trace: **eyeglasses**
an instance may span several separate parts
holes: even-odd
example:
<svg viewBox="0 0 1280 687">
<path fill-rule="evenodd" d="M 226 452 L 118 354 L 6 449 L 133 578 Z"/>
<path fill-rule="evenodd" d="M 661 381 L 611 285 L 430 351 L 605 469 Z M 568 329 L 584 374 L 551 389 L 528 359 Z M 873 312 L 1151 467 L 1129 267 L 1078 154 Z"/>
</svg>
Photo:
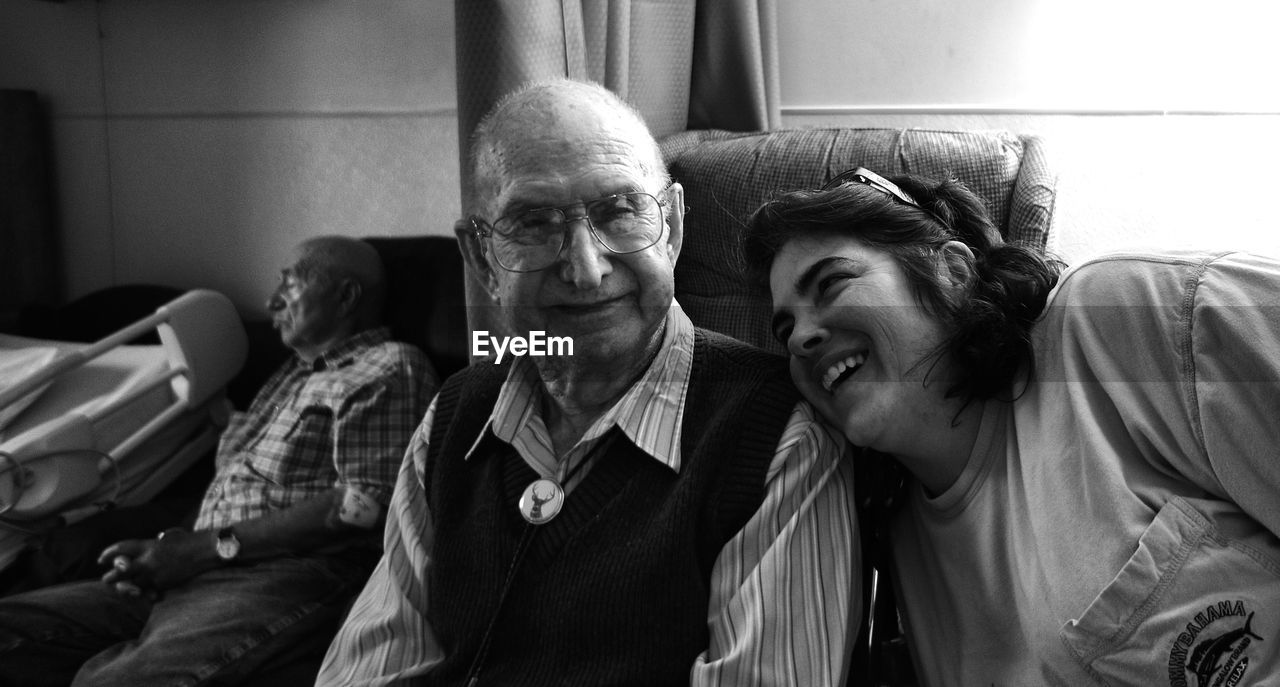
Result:
<svg viewBox="0 0 1280 687">
<path fill-rule="evenodd" d="M 626 192 L 571 205 L 524 210 L 502 216 L 491 225 L 480 217 L 472 215 L 469 219 L 477 236 L 490 238 L 493 254 L 500 267 L 513 272 L 532 272 L 545 269 L 555 264 L 564 245 L 569 224 L 584 218 L 594 239 L 614 254 L 627 254 L 642 251 L 656 244 L 662 237 L 665 225 L 662 210 L 667 202 L 645 192 Z M 567 210 L 583 207 L 584 214 L 568 215 Z"/>
</svg>

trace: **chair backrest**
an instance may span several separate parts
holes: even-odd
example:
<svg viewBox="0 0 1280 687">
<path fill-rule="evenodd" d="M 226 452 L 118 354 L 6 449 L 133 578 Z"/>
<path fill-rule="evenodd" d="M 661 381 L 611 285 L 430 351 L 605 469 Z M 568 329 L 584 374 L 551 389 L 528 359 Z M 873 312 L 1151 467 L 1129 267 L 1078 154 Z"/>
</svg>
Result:
<svg viewBox="0 0 1280 687">
<path fill-rule="evenodd" d="M 468 337 L 463 260 L 456 239 L 451 236 L 398 236 L 394 237 L 364 237 L 365 241 L 372 245 L 379 253 L 388 276 L 388 295 L 384 317 L 394 339 L 416 345 L 424 351 L 442 379 L 465 366 L 469 362 Z"/>
<path fill-rule="evenodd" d="M 677 299 L 696 324 L 781 353 L 769 330 L 769 297 L 744 279 L 739 254 L 739 237 L 748 217 L 761 203 L 780 191 L 817 187 L 838 173 L 861 165 L 884 175 L 910 173 L 936 177 L 955 176 L 986 200 L 991 214 L 1007 240 L 1044 249 L 1052 228 L 1056 183 L 1041 139 L 998 131 L 955 131 L 884 129 L 830 128 L 744 133 L 711 130 L 685 131 L 662 140 L 663 153 L 673 178 L 684 186 L 687 212 L 683 247 L 675 271 Z"/>
</svg>

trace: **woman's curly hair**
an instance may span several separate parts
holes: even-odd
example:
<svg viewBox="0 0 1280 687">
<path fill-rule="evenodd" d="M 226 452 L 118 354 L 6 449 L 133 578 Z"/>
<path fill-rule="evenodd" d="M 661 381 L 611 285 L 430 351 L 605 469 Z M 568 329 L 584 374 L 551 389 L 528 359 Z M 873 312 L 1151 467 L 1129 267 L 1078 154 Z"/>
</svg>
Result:
<svg viewBox="0 0 1280 687">
<path fill-rule="evenodd" d="M 945 394 L 968 401 L 1015 395 L 1011 386 L 1020 370 L 1033 361 L 1030 332 L 1061 272 L 1062 264 L 1033 249 L 1005 242 L 991 221 L 983 201 L 956 179 L 937 181 L 910 175 L 890 178 L 919 205 L 912 205 L 870 185 L 850 181 L 829 189 L 786 192 L 763 204 L 749 219 L 742 246 L 750 275 L 765 286 L 774 258 L 787 242 L 800 235 L 826 233 L 852 236 L 891 255 L 905 273 L 918 301 L 941 322 L 949 334 L 936 352 L 934 359 L 945 356 L 953 363 L 956 376 Z M 950 240 L 964 242 L 973 254 L 972 260 L 942 247 Z M 948 275 L 968 274 L 959 289 Z"/>
</svg>

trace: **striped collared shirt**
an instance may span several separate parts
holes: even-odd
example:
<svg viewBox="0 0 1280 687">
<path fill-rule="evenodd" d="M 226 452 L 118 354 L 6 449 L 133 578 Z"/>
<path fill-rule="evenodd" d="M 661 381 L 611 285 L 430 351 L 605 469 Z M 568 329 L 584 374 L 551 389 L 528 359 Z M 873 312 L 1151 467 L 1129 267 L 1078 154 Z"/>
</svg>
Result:
<svg viewBox="0 0 1280 687">
<path fill-rule="evenodd" d="M 419 349 L 389 341 L 386 328 L 366 330 L 346 339 L 309 364 L 294 356 L 268 380 L 245 413 L 235 413 L 219 442 L 214 479 L 207 489 L 195 527 L 199 530 L 219 528 L 288 507 L 340 485 L 352 487 L 385 505 L 389 500 L 400 460 L 436 384 L 435 372 Z"/>
<path fill-rule="evenodd" d="M 793 409 L 767 473 L 765 499 L 760 509 L 722 549 L 713 568 L 708 613 L 710 644 L 690 668 L 691 686 L 789 685 L 810 686 L 841 685 L 860 619 L 861 598 L 852 470 L 843 438 L 820 423 L 809 405 L 802 401 Z M 316 685 L 395 685 L 428 672 L 444 655 L 425 617 L 429 594 L 426 588 L 434 531 L 422 484 L 434 402 L 413 440 L 401 470 L 388 516 L 383 557 L 327 653 Z M 582 460 L 611 427 L 617 426 L 646 453 L 677 471 L 680 465 L 679 438 L 693 355 L 693 325 L 674 304 L 666 320 L 663 348 L 645 375 L 585 435 L 565 458 Z M 557 476 L 560 467 L 539 413 L 537 370 L 515 363 L 488 422 L 496 435 L 510 442 L 529 465 L 542 475 Z"/>
<path fill-rule="evenodd" d="M 491 429 L 497 438 L 512 445 L 529 466 L 543 477 L 554 478 L 568 491 L 581 482 L 590 468 L 589 464 L 579 465 L 600 453 L 594 450 L 612 428 L 617 427 L 642 451 L 678 473 L 680 468 L 680 432 L 684 411 L 684 402 L 692 369 L 694 332 L 691 322 L 675 307 L 667 318 L 662 345 L 646 372 L 613 406 L 594 422 L 562 460 L 556 456 L 549 433 L 539 412 L 542 383 L 531 357 L 516 358 L 485 428 Z M 483 430 L 467 455 L 468 459 L 484 434 Z M 562 479 L 572 471 L 572 479 Z"/>
</svg>

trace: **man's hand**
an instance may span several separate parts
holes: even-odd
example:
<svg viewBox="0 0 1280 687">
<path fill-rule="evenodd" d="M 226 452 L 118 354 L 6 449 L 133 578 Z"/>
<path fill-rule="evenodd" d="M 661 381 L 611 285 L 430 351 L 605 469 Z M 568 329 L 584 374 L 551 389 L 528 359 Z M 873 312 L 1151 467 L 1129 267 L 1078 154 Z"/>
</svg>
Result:
<svg viewBox="0 0 1280 687">
<path fill-rule="evenodd" d="M 356 488 L 336 487 L 328 491 L 278 511 L 235 523 L 236 534 L 242 546 L 238 561 L 251 561 L 299 552 L 344 546 L 379 535 L 386 507 Z M 98 558 L 98 564 L 109 567 L 101 579 L 121 594 L 137 596 L 144 593 L 152 595 L 183 583 L 193 577 L 223 564 L 217 555 L 216 536 L 212 530 L 192 532 L 172 528 L 155 539 L 133 539 L 120 541 L 104 549 Z"/>
<path fill-rule="evenodd" d="M 188 532 L 181 530 L 168 530 L 161 537 L 144 540 L 133 539 L 120 541 L 104 549 L 98 558 L 98 564 L 111 566 L 102 577 L 103 582 L 115 588 L 118 593 L 135 596 L 145 592 L 151 594 L 176 586 L 216 565 L 215 547 L 210 532 Z"/>
</svg>

